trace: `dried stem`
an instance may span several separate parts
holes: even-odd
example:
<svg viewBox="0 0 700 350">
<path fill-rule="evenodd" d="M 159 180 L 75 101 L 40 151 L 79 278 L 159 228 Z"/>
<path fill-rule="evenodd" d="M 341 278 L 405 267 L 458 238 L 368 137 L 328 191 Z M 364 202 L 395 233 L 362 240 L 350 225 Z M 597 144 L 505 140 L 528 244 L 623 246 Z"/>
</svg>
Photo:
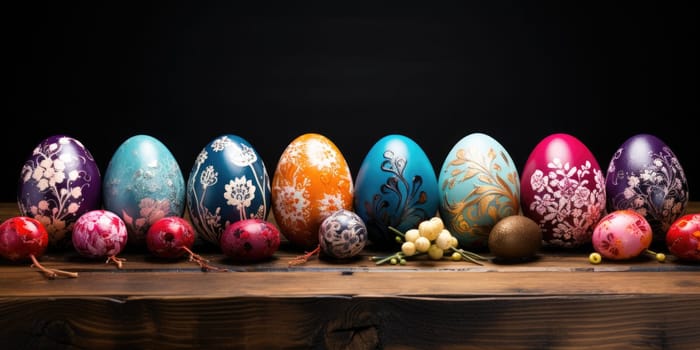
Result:
<svg viewBox="0 0 700 350">
<path fill-rule="evenodd" d="M 121 269 L 123 266 L 123 262 L 127 260 L 124 258 L 119 258 L 113 255 L 108 257 L 105 263 L 109 263 L 110 261 L 114 262 L 117 266 L 118 269 Z"/>
<path fill-rule="evenodd" d="M 183 246 L 182 249 L 188 252 L 189 256 L 189 261 L 195 262 L 200 266 L 201 270 L 205 272 L 212 271 L 224 272 L 228 272 L 228 269 L 223 269 L 209 264 L 207 259 L 205 259 L 199 255 L 195 253 L 188 248 Z"/>
<path fill-rule="evenodd" d="M 314 255 L 320 253 L 320 243 L 315 249 L 309 252 L 305 252 L 305 254 L 296 257 L 290 260 L 288 264 L 288 267 L 295 265 L 299 265 L 304 263 L 307 262 L 309 258 L 310 258 Z"/>
<path fill-rule="evenodd" d="M 76 278 L 78 277 L 78 273 L 72 272 L 56 269 L 50 269 L 45 267 L 41 265 L 33 254 L 31 254 L 30 257 L 33 263 L 31 266 L 40 269 L 45 275 L 48 279 L 53 279 L 59 276 L 63 276 L 67 277 Z"/>
</svg>

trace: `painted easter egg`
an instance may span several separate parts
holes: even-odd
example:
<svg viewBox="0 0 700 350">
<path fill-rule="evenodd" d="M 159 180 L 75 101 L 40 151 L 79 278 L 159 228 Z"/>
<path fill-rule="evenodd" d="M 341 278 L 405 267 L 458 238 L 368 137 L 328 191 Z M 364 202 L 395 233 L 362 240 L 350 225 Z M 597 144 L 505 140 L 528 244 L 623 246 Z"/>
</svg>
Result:
<svg viewBox="0 0 700 350">
<path fill-rule="evenodd" d="M 592 244 L 594 249 L 604 257 L 613 260 L 623 260 L 632 258 L 638 256 L 643 252 L 648 249 L 652 241 L 653 233 L 649 224 L 642 215 L 632 210 L 627 209 L 612 211 L 603 217 L 595 226 L 592 236 Z"/>
<path fill-rule="evenodd" d="M 276 226 L 270 222 L 265 220 L 253 218 L 254 219 L 246 219 L 237 221 L 227 226 L 221 236 L 220 246 L 222 253 L 234 261 L 239 262 L 252 262 L 261 261 L 272 257 L 279 247 L 281 234 Z"/>
<path fill-rule="evenodd" d="M 210 141 L 199 153 L 191 169 L 187 184 L 187 200 L 188 212 L 193 225 L 201 239 L 219 247 L 221 235 L 227 226 L 238 221 L 248 219 L 266 219 L 269 213 L 271 204 L 271 194 L 269 176 L 263 160 L 252 145 L 242 137 L 231 134 L 223 134 Z"/>
<path fill-rule="evenodd" d="M 107 210 L 97 209 L 86 213 L 80 216 L 75 225 L 72 237 L 73 245 L 76 251 L 82 256 L 95 259 L 108 257 L 117 255 L 124 250 L 128 241 L 128 232 L 127 227 L 122 219 L 117 214 Z"/>
<path fill-rule="evenodd" d="M 297 137 L 287 146 L 280 157 L 273 177 L 272 190 L 273 212 L 282 234 L 296 247 L 304 249 L 315 249 L 319 244 L 318 231 L 322 221 L 337 210 L 344 209 L 352 210 L 353 192 L 353 181 L 349 167 L 343 154 L 331 140 L 320 134 L 308 133 Z"/>
<path fill-rule="evenodd" d="M 21 215 L 31 217 L 39 221 L 47 230 L 49 237 L 49 249 L 59 249 L 70 248 L 72 244 L 71 235 L 75 221 L 84 213 L 102 207 L 102 180 L 98 165 L 91 154 L 79 140 L 66 135 L 54 135 L 45 139 L 34 148 L 31 154 L 22 166 L 18 189 L 17 199 Z"/>
<path fill-rule="evenodd" d="M 184 177 L 176 160 L 167 147 L 160 140 L 148 135 L 136 135 L 127 139 L 117 148 L 110 161 L 104 176 L 103 185 L 103 193 L 104 209 L 112 212 L 119 216 L 125 223 L 129 234 L 129 246 L 146 248 L 145 238 L 148 230 L 153 223 L 166 216 L 183 216 L 185 206 L 185 192 Z"/>
<path fill-rule="evenodd" d="M 336 259 L 347 259 L 357 256 L 364 248 L 368 240 L 366 226 L 360 217 L 352 211 L 344 209 L 340 209 L 324 219 L 319 228 L 319 234 L 320 250 L 323 255 L 329 257 Z"/>
<path fill-rule="evenodd" d="M 523 214 L 537 222 L 543 231 L 543 246 L 571 248 L 590 243 L 594 227 L 606 211 L 605 182 L 604 176 L 595 157 L 583 143 L 572 135 L 557 132 L 542 139 L 531 152 L 521 173 L 521 207 Z"/>
<path fill-rule="evenodd" d="M 478 250 L 487 247 L 490 230 L 502 218 L 520 213 L 520 183 L 518 171 L 512 159 L 503 146 L 490 136 L 482 133 L 473 133 L 463 138 L 455 144 L 443 162 L 438 179 L 440 195 L 439 211 L 447 229 L 458 239 L 460 247 Z"/>
<path fill-rule="evenodd" d="M 607 211 L 626 209 L 632 209 L 644 216 L 654 231 L 654 241 L 663 243 L 670 225 L 684 213 L 689 199 L 687 179 L 681 164 L 674 153 L 664 142 L 654 135 L 646 134 L 637 134 L 626 140 L 617 150 L 610 161 L 606 175 Z"/>
<path fill-rule="evenodd" d="M 666 246 L 671 253 L 682 260 L 692 262 L 700 262 L 700 213 L 693 213 L 684 215 L 674 221 L 669 228 L 665 238 Z"/>
<path fill-rule="evenodd" d="M 429 219 L 437 214 L 439 202 L 439 194 L 436 174 L 431 162 L 425 152 L 415 141 L 404 135 L 392 134 L 383 137 L 371 147 L 360 166 L 355 182 L 356 186 L 354 202 L 354 210 L 366 224 L 369 241 L 381 249 L 396 247 L 395 233 L 388 228 L 391 227 L 403 232 L 416 227 L 421 222 Z"/>
</svg>

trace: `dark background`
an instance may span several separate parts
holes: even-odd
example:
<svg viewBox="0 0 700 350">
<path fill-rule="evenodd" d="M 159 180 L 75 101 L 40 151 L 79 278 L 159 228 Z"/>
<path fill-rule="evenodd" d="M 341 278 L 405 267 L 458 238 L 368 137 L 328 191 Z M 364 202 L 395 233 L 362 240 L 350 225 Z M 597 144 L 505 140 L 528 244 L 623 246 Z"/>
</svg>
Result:
<svg viewBox="0 0 700 350">
<path fill-rule="evenodd" d="M 618 146 L 635 133 L 657 134 L 676 153 L 688 177 L 691 200 L 700 200 L 700 173 L 697 138 L 698 95 L 697 14 L 692 2 L 648 2 L 496 1 L 425 4 L 398 1 L 394 7 L 377 2 L 366 6 L 352 2 L 313 6 L 306 2 L 297 5 L 194 2 L 139 3 L 132 5 L 93 2 L 75 3 L 69 1 L 40 6 L 31 1 L 5 7 L 3 51 L 11 86 L 0 139 L 2 162 L 0 201 L 14 202 L 21 165 L 35 146 L 49 135 L 64 133 L 79 139 L 94 154 L 103 174 L 115 149 L 130 136 L 147 133 L 161 140 L 178 160 L 186 181 L 197 154 L 209 141 L 222 134 L 235 134 L 249 141 L 262 157 L 272 178 L 279 156 L 294 138 L 309 131 L 324 134 L 340 148 L 355 176 L 364 157 L 374 143 L 386 134 L 401 133 L 414 139 L 430 157 L 437 172 L 454 144 L 469 133 L 486 132 L 506 148 L 520 171 L 534 145 L 553 132 L 569 132 L 589 147 L 604 170 Z"/>
</svg>

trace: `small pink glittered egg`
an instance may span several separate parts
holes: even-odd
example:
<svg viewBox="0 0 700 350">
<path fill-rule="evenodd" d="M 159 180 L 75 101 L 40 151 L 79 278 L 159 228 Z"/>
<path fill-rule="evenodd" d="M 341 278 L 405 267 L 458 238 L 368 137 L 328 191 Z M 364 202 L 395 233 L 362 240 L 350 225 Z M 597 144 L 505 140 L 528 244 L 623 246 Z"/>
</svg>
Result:
<svg viewBox="0 0 700 350">
<path fill-rule="evenodd" d="M 650 225 L 642 215 L 631 209 L 617 210 L 608 214 L 600 220 L 594 229 L 592 237 L 593 248 L 604 257 L 613 260 L 622 260 L 636 257 L 649 248 L 653 237 L 653 232 Z"/>
<path fill-rule="evenodd" d="M 113 212 L 105 210 L 92 210 L 80 216 L 73 227 L 72 242 L 75 249 L 80 255 L 90 258 L 100 258 L 114 256 L 120 253 L 124 248 L 127 242 L 127 229 L 123 220 Z"/>
</svg>

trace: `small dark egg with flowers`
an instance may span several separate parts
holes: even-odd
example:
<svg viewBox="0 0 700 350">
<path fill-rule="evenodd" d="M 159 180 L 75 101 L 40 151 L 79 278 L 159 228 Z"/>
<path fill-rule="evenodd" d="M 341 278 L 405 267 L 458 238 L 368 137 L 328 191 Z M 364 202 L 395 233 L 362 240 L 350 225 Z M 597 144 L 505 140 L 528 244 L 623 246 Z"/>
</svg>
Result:
<svg viewBox="0 0 700 350">
<path fill-rule="evenodd" d="M 226 227 L 221 236 L 219 244 L 223 253 L 233 261 L 242 262 L 252 262 L 261 261 L 272 257 L 274 253 L 278 250 L 280 243 L 280 231 L 275 225 L 268 221 L 261 219 L 254 218 L 240 220 L 233 223 Z"/>
<path fill-rule="evenodd" d="M 338 259 L 346 259 L 351 258 L 359 254 L 365 247 L 367 240 L 367 229 L 362 219 L 355 213 L 348 210 L 342 209 L 333 213 L 323 220 L 319 228 L 319 237 L 320 251 L 327 256 Z"/>
</svg>

